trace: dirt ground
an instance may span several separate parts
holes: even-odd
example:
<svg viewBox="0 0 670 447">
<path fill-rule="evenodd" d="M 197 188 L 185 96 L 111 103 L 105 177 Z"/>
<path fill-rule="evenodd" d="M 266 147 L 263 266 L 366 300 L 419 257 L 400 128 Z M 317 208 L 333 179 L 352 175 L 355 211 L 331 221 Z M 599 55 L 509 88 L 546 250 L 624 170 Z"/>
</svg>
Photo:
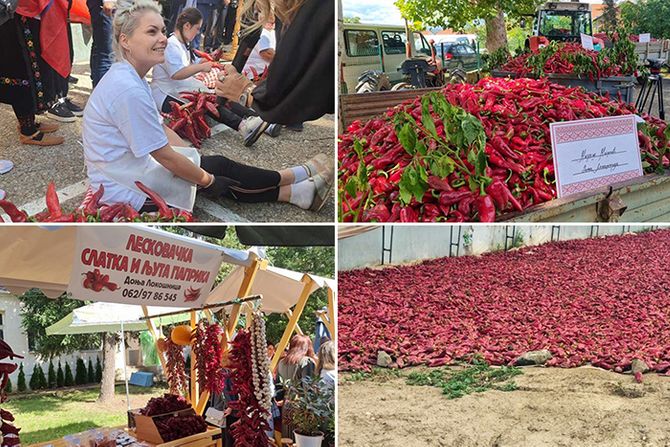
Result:
<svg viewBox="0 0 670 447">
<path fill-rule="evenodd" d="M 523 374 L 514 378 L 519 390 L 510 392 L 494 391 L 472 394 L 450 401 L 435 387 L 406 385 L 405 377 L 411 370 L 403 369 L 398 376 L 376 377 L 352 382 L 350 374 L 341 374 L 338 398 L 339 447 L 397 447 L 443 446 L 447 447 L 583 447 L 627 447 L 631 446 L 654 447 L 670 447 L 670 378 L 651 374 L 644 375 L 644 384 L 636 384 L 631 375 L 624 375 L 589 367 L 572 369 L 544 368 L 524 368 Z"/>
</svg>

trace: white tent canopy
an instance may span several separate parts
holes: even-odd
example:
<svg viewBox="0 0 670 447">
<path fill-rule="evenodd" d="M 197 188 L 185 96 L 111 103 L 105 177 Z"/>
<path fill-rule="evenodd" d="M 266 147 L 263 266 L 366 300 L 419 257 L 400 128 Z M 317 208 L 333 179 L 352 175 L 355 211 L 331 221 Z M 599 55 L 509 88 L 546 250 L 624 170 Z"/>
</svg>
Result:
<svg viewBox="0 0 670 447">
<path fill-rule="evenodd" d="M 262 310 L 266 313 L 285 313 L 296 304 L 305 285 L 302 279 L 306 276 L 312 279 L 309 294 L 318 289 L 324 287 L 334 290 L 334 280 L 329 279 L 314 275 L 306 275 L 302 273 L 276 267 L 269 266 L 264 270 L 258 270 L 249 294 L 258 294 L 263 296 Z M 214 304 L 229 301 L 238 297 L 237 295 L 245 275 L 245 268 L 237 267 L 212 291 L 206 300 L 204 304 Z"/>
<path fill-rule="evenodd" d="M 147 322 L 143 320 L 144 312 L 140 306 L 114 303 L 97 302 L 74 309 L 71 313 L 46 329 L 46 335 L 59 335 L 93 333 L 128 331 L 142 331 L 147 330 Z M 188 320 L 190 317 L 188 313 L 189 309 L 184 309 L 184 314 L 165 317 L 160 319 L 162 323 L 169 323 Z M 152 315 L 173 312 L 180 309 L 150 306 L 146 310 Z"/>
</svg>

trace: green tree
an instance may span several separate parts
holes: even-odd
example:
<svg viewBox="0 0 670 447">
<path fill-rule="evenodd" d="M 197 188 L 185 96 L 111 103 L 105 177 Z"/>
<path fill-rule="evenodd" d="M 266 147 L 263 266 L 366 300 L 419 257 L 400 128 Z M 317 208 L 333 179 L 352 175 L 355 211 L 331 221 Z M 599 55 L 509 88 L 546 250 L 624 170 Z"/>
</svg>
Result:
<svg viewBox="0 0 670 447">
<path fill-rule="evenodd" d="M 29 383 L 31 390 L 39 390 L 47 388 L 47 382 L 42 368 L 39 364 L 35 364 Z"/>
<path fill-rule="evenodd" d="M 38 289 L 31 289 L 18 298 L 21 302 L 21 312 L 22 326 L 35 342 L 34 350 L 40 358 L 46 359 L 80 350 L 99 349 L 101 342 L 100 334 L 53 335 L 46 336 L 46 328 L 66 316 L 73 310 L 86 304 L 85 302 L 66 298 L 64 295 L 57 299 L 51 299 L 47 297 Z"/>
<path fill-rule="evenodd" d="M 75 377 L 75 385 L 81 385 L 86 384 L 87 378 L 87 373 L 85 364 L 82 358 L 78 358 L 76 362 Z"/>
<path fill-rule="evenodd" d="M 49 363 L 49 364 L 47 380 L 48 384 L 48 388 L 51 389 L 56 388 L 57 383 L 57 379 L 55 370 L 52 359 Z"/>
<path fill-rule="evenodd" d="M 644 33 L 649 33 L 656 38 L 670 38 L 670 3 L 666 0 L 642 0 L 636 3 L 625 2 L 620 5 L 621 20 L 625 26 L 630 27 L 632 32 L 637 34 Z"/>
<path fill-rule="evenodd" d="M 95 373 L 91 359 L 89 358 L 88 362 L 87 373 L 87 383 L 95 383 Z"/>
<path fill-rule="evenodd" d="M 483 20 L 486 28 L 486 48 L 490 54 L 500 48 L 507 47 L 507 37 L 506 20 L 515 20 L 526 14 L 533 13 L 535 9 L 544 0 L 396 0 L 395 4 L 400 10 L 403 17 L 410 21 L 415 23 L 414 28 L 420 29 L 426 26 L 449 28 L 456 30 L 461 30 L 467 25 L 477 20 Z"/>
<path fill-rule="evenodd" d="M 56 384 L 57 388 L 60 388 L 64 386 L 64 375 L 62 367 L 60 360 L 58 363 L 58 367 L 56 377 Z"/>
<path fill-rule="evenodd" d="M 19 392 L 23 392 L 27 390 L 25 374 L 23 368 L 23 364 L 21 363 L 20 365 L 18 377 L 17 382 L 17 388 Z"/>
<path fill-rule="evenodd" d="M 71 369 L 68 363 L 66 363 L 65 368 L 64 382 L 64 386 L 72 386 L 75 384 Z"/>
<path fill-rule="evenodd" d="M 8 379 L 4 389 L 7 394 L 12 393 L 13 389 L 11 380 L 8 376 Z"/>
<path fill-rule="evenodd" d="M 615 0 L 604 0 L 604 11 L 602 15 L 603 31 L 610 33 L 616 31 L 618 26 L 617 9 L 615 4 Z"/>
</svg>

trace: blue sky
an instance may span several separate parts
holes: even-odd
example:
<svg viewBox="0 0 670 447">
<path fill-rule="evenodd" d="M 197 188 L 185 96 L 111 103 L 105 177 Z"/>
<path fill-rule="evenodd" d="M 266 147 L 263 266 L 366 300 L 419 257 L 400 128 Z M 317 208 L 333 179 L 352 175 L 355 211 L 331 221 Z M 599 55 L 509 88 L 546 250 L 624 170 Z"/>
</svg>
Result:
<svg viewBox="0 0 670 447">
<path fill-rule="evenodd" d="M 345 17 L 350 16 L 357 16 L 361 18 L 361 22 L 366 23 L 392 24 L 403 25 L 404 23 L 397 8 L 395 6 L 393 0 L 342 0 L 343 14 Z"/>
</svg>

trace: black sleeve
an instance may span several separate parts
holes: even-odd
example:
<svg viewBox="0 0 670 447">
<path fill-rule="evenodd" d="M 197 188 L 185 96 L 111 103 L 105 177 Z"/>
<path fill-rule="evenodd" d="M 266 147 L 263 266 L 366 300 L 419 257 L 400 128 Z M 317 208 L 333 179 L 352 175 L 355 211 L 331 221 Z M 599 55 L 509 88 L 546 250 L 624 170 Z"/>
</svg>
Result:
<svg viewBox="0 0 670 447">
<path fill-rule="evenodd" d="M 297 14 L 293 22 L 282 33 L 282 37 L 276 49 L 275 57 L 269 68 L 267 79 L 254 90 L 254 100 L 253 107 L 266 122 L 282 124 L 293 124 L 316 119 L 327 113 L 334 113 L 334 96 L 335 64 L 334 7 L 333 2 L 322 0 L 307 0 Z"/>
</svg>

